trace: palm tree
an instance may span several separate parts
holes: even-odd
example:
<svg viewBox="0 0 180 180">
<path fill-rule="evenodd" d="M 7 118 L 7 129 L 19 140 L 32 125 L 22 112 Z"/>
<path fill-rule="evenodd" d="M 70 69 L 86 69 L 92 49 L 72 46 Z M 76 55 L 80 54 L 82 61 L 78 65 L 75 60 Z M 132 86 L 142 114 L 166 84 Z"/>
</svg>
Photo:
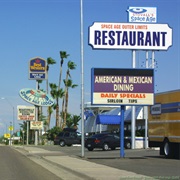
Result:
<svg viewBox="0 0 180 180">
<path fill-rule="evenodd" d="M 68 128 L 72 128 L 73 126 L 73 122 L 71 114 L 67 113 L 67 118 L 66 125 Z"/>
<path fill-rule="evenodd" d="M 47 113 L 48 113 L 47 116 L 47 120 L 46 123 L 49 131 L 50 126 L 51 116 L 53 112 L 53 110 L 52 106 L 48 106 Z"/>
<path fill-rule="evenodd" d="M 66 125 L 67 107 L 68 109 L 68 89 L 69 87 L 74 88 L 78 85 L 72 85 L 72 80 L 68 79 L 70 77 L 71 79 L 70 70 L 74 70 L 76 68 L 76 64 L 74 62 L 70 61 L 68 61 L 67 66 L 68 67 L 66 73 L 66 79 L 64 80 L 65 88 L 65 96 L 62 103 L 62 111 L 64 116 L 63 117 L 64 122 L 63 123 L 63 127 L 67 126 Z"/>
<path fill-rule="evenodd" d="M 66 80 L 69 78 L 67 77 L 71 77 L 70 72 L 70 70 L 72 70 L 76 69 L 76 64 L 72 61 L 68 61 L 67 66 L 66 76 Z"/>
<path fill-rule="evenodd" d="M 66 121 L 66 116 L 67 116 L 66 114 L 67 112 L 65 114 L 65 108 L 66 104 L 65 103 L 65 99 L 64 98 L 65 98 L 67 93 L 67 89 L 66 85 L 67 83 L 65 82 L 67 82 L 69 77 L 71 77 L 70 72 L 70 70 L 72 70 L 76 68 L 76 64 L 74 62 L 70 61 L 68 61 L 67 66 L 68 67 L 66 73 L 66 79 L 64 80 L 65 88 L 65 96 L 63 99 L 62 104 L 62 111 L 63 117 L 62 115 L 63 119 L 65 119 L 64 121 Z M 63 122 L 63 126 L 64 128 L 64 124 Z M 61 123 L 62 125 L 62 122 Z"/>
<path fill-rule="evenodd" d="M 74 130 L 75 129 L 79 128 L 77 126 L 80 124 L 78 123 L 81 119 L 81 116 L 73 115 L 72 117 L 73 125 Z"/>
<path fill-rule="evenodd" d="M 70 79 L 69 78 L 66 82 L 64 79 L 65 88 L 66 86 L 65 95 L 65 102 L 64 109 L 65 107 L 64 112 L 64 116 L 63 121 L 64 119 L 63 124 L 63 129 L 66 125 L 66 120 L 68 109 L 68 99 L 69 95 L 68 92 L 70 87 L 73 88 L 77 87 L 77 85 L 72 83 L 72 80 Z"/>
<path fill-rule="evenodd" d="M 47 73 L 46 86 L 46 91 L 48 94 L 48 83 L 49 85 L 48 78 L 49 66 L 55 64 L 56 64 L 56 62 L 53 58 L 49 57 L 47 59 L 47 64 L 46 69 Z"/>
<path fill-rule="evenodd" d="M 60 51 L 60 60 L 61 58 L 60 65 L 60 69 L 59 80 L 58 89 L 60 89 L 62 77 L 62 67 L 64 62 L 64 58 L 65 59 L 70 55 L 66 53 L 68 52 L 64 51 Z M 60 126 L 62 123 L 62 119 L 60 115 Z M 63 107 L 62 105 L 62 113 L 63 114 L 64 114 Z M 64 97 L 63 100 L 62 104 L 64 103 Z"/>
<path fill-rule="evenodd" d="M 48 81 L 49 76 L 48 78 L 49 68 L 49 66 L 55 64 L 56 64 L 56 62 L 53 58 L 49 57 L 47 59 L 47 64 L 46 69 L 47 73 L 46 86 L 46 91 L 48 95 L 49 91 L 48 89 L 49 81 L 48 83 L 49 79 Z M 50 125 L 51 115 L 53 111 L 51 106 L 50 105 L 47 109 L 47 119 L 46 123 L 49 130 Z"/>
<path fill-rule="evenodd" d="M 59 98 L 63 98 L 64 94 L 64 92 L 62 88 L 60 89 L 57 88 L 59 87 L 55 84 L 51 83 L 50 84 L 51 91 L 50 92 L 52 96 L 56 101 L 56 106 L 55 104 L 56 110 L 56 126 L 59 126 L 59 101 L 58 103 Z"/>
<path fill-rule="evenodd" d="M 70 55 L 65 52 L 67 51 L 60 51 L 60 60 L 61 58 L 60 65 L 60 70 L 59 79 L 59 83 L 58 88 L 60 89 L 61 82 L 62 76 L 62 67 L 64 62 L 64 58 L 65 59 Z"/>
</svg>

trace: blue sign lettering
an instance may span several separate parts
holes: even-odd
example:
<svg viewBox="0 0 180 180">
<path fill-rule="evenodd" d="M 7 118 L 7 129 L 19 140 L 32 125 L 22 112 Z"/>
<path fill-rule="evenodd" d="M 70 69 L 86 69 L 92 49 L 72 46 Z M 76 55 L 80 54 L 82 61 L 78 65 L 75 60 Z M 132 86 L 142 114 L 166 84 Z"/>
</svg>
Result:
<svg viewBox="0 0 180 180">
<path fill-rule="evenodd" d="M 108 45 L 112 46 L 115 45 L 122 46 L 126 45 L 137 46 L 166 46 L 165 41 L 167 32 L 158 32 L 152 31 L 154 32 L 146 31 L 147 32 L 139 31 L 101 31 L 98 30 L 94 31 L 94 44 L 97 45 Z"/>
</svg>

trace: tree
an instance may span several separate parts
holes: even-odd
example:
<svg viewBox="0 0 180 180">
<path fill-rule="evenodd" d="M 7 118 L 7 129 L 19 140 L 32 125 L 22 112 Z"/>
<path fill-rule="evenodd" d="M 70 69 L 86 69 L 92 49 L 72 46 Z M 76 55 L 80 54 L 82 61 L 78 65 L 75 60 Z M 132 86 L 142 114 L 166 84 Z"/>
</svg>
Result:
<svg viewBox="0 0 180 180">
<path fill-rule="evenodd" d="M 72 114 L 67 113 L 67 118 L 66 125 L 68 128 L 72 128 L 73 126 L 73 121 L 71 115 Z"/>
<path fill-rule="evenodd" d="M 51 116 L 53 112 L 53 110 L 52 106 L 48 106 L 47 114 L 48 112 L 47 117 L 46 124 L 49 130 L 50 126 Z"/>
<path fill-rule="evenodd" d="M 77 115 L 72 115 L 68 113 L 67 112 L 67 116 L 66 127 L 71 128 L 77 129 L 78 127 L 76 126 L 80 125 L 77 123 L 80 121 L 81 117 Z"/>
<path fill-rule="evenodd" d="M 71 78 L 70 70 L 76 69 L 76 64 L 74 62 L 70 61 L 69 60 L 67 64 L 66 79 L 62 81 L 64 81 L 65 88 L 64 93 L 65 91 L 65 97 L 63 99 L 62 105 L 63 119 L 64 119 L 63 126 L 64 128 L 66 125 L 66 116 L 67 112 L 68 98 L 68 93 L 67 95 L 68 91 L 68 87 L 67 86 L 69 85 L 68 80 L 69 76 Z"/>
<path fill-rule="evenodd" d="M 68 92 L 70 87 L 73 88 L 77 87 L 77 85 L 72 83 L 72 81 L 73 80 L 69 79 L 66 81 L 64 80 L 65 85 L 66 89 L 65 94 L 65 103 L 64 116 L 63 121 L 64 119 L 63 124 L 63 129 L 66 125 L 66 120 L 68 109 L 68 103 L 69 93 Z"/>
<path fill-rule="evenodd" d="M 56 126 L 54 127 L 53 128 L 48 130 L 47 132 L 47 136 L 48 140 L 52 140 L 53 141 L 57 134 L 58 135 L 60 131 L 61 133 L 62 129 L 59 127 Z"/>
<path fill-rule="evenodd" d="M 76 65 L 74 62 L 70 61 L 68 61 L 67 66 L 68 67 L 66 73 L 66 80 L 63 80 L 64 82 L 68 80 L 68 77 L 71 77 L 70 72 L 71 69 L 75 69 Z M 64 117 L 66 122 L 65 106 L 65 98 L 64 100 L 65 97 L 64 97 L 62 103 L 62 117 L 60 117 L 61 119 L 61 123 L 59 124 L 62 124 L 62 119 L 63 121 L 63 125 L 64 123 Z M 65 84 L 65 91 L 64 89 L 65 95 L 66 96 L 67 88 Z M 63 126 L 64 128 L 64 125 Z"/>
<path fill-rule="evenodd" d="M 53 58 L 49 57 L 47 59 L 47 65 L 46 69 L 47 73 L 46 85 L 46 89 L 47 95 L 49 92 L 48 87 L 49 85 L 49 81 L 48 83 L 49 79 L 48 75 L 49 73 L 49 66 L 55 64 L 56 64 L 56 62 Z M 53 111 L 52 108 L 52 106 L 49 106 L 47 109 L 47 118 L 46 125 L 48 126 L 48 130 L 50 126 L 51 115 Z"/>
<path fill-rule="evenodd" d="M 47 73 L 46 86 L 46 91 L 48 94 L 48 86 L 49 84 L 48 79 L 49 69 L 50 65 L 56 64 L 56 62 L 53 58 L 49 57 L 47 59 L 47 65 L 46 69 Z"/>
<path fill-rule="evenodd" d="M 69 54 L 68 55 L 66 51 L 60 51 L 60 69 L 59 80 L 58 89 L 62 88 L 61 87 L 62 73 L 62 69 L 64 61 L 64 59 L 68 58 Z M 60 120 L 60 126 L 62 124 L 62 120 L 61 116 L 59 116 Z M 63 110 L 63 104 L 62 106 L 62 114 L 64 114 Z M 64 99 L 63 101 L 62 105 L 64 102 Z"/>
<path fill-rule="evenodd" d="M 67 51 L 60 51 L 60 60 L 61 58 L 60 64 L 60 68 L 59 81 L 58 89 L 60 89 L 61 82 L 62 76 L 62 67 L 64 62 L 64 58 L 65 59 L 70 55 L 65 52 Z"/>
<path fill-rule="evenodd" d="M 77 123 L 81 120 L 81 116 L 75 115 L 73 115 L 72 118 L 73 124 L 73 128 L 76 129 L 78 128 L 79 123 Z"/>
<path fill-rule="evenodd" d="M 67 78 L 71 78 L 70 70 L 74 70 L 76 68 L 76 64 L 74 62 L 70 61 L 69 60 L 67 64 L 66 79 L 64 80 L 65 88 L 65 98 L 64 96 L 62 104 L 63 120 L 63 127 L 67 126 L 66 125 L 67 107 L 68 109 L 68 88 L 71 87 L 72 87 L 72 81 L 71 81 Z M 74 86 L 73 84 L 73 88 L 77 86 L 78 85 Z"/>
<path fill-rule="evenodd" d="M 56 84 L 50 83 L 50 87 L 51 89 L 50 93 L 55 100 L 56 100 L 56 104 L 54 106 L 56 109 L 56 126 L 59 126 L 59 101 L 58 103 L 59 99 L 59 98 L 63 98 L 64 94 L 64 92 L 62 88 L 60 89 L 58 89 L 58 86 Z"/>
</svg>

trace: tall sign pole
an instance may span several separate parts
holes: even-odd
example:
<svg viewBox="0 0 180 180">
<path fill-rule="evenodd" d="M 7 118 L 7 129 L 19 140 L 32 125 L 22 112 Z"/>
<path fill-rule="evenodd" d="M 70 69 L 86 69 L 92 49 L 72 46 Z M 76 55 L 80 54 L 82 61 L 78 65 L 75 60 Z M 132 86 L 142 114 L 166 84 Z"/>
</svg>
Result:
<svg viewBox="0 0 180 180">
<path fill-rule="evenodd" d="M 121 107 L 121 116 L 120 131 L 120 148 L 121 146 L 120 151 L 120 157 L 123 158 L 125 157 L 124 148 L 124 115 L 125 107 L 123 104 Z"/>
<path fill-rule="evenodd" d="M 135 149 L 135 134 L 136 128 L 135 130 L 136 124 L 135 120 L 136 122 L 136 110 L 135 106 L 132 106 L 132 110 L 131 119 L 132 123 L 131 121 L 131 148 L 134 149 Z M 136 68 L 136 52 L 134 49 L 132 52 L 132 68 Z"/>
<path fill-rule="evenodd" d="M 38 119 L 38 107 L 39 106 L 35 105 L 35 120 L 37 123 Z M 35 133 L 35 142 L 34 142 L 37 147 L 38 143 L 38 131 L 36 128 Z M 36 79 L 36 90 L 38 90 L 38 82 Z"/>
<path fill-rule="evenodd" d="M 81 18 L 81 131 L 82 135 L 81 140 L 81 145 L 82 149 L 81 156 L 84 157 L 84 55 L 83 57 L 84 52 L 83 45 L 84 47 L 83 42 L 83 0 L 81 0 L 80 6 L 81 12 L 80 16 Z"/>
<path fill-rule="evenodd" d="M 148 147 L 148 106 L 144 106 L 144 112 L 145 126 L 145 149 L 149 148 Z M 147 69 L 149 65 L 148 62 L 148 51 L 146 51 L 146 67 Z"/>
</svg>

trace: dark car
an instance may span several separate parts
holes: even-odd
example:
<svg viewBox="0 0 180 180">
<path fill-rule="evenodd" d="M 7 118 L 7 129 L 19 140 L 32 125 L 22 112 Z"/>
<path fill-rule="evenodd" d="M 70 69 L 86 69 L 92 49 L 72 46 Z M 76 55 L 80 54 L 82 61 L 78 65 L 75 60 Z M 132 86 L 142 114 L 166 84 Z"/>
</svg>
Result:
<svg viewBox="0 0 180 180">
<path fill-rule="evenodd" d="M 74 131 L 63 131 L 59 133 L 54 139 L 54 145 L 60 145 L 61 147 L 66 146 L 64 145 L 71 146 L 73 144 L 81 144 L 81 133 Z"/>
<path fill-rule="evenodd" d="M 100 148 L 104 150 L 108 150 L 109 149 L 114 150 L 118 147 L 120 147 L 120 138 L 117 134 L 111 133 L 99 133 L 101 134 L 97 134 L 90 136 L 92 137 L 87 138 L 85 142 L 85 146 L 89 151 L 93 151 L 93 149 L 98 148 Z M 131 148 L 131 143 L 129 139 L 124 139 L 125 148 Z"/>
</svg>

